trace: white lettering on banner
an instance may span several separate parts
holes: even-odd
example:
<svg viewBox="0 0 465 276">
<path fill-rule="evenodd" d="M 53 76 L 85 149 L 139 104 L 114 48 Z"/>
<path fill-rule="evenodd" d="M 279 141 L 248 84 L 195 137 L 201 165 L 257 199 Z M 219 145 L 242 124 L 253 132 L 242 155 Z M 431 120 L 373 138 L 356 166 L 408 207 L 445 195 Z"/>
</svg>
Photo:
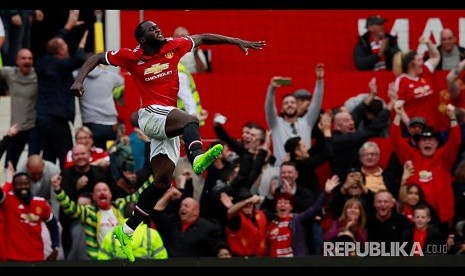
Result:
<svg viewBox="0 0 465 276">
<path fill-rule="evenodd" d="M 397 42 L 401 51 L 405 52 L 409 50 L 409 20 L 407 19 L 396 19 L 394 22 L 393 26 L 392 26 L 390 34 L 393 36 L 397 36 Z"/>
<path fill-rule="evenodd" d="M 422 56 L 427 49 L 427 46 L 423 44 L 417 45 L 419 37 L 410 37 L 409 23 L 410 25 L 409 19 L 403 18 L 395 19 L 391 29 L 389 33 L 394 36 L 397 36 L 397 40 L 399 47 L 401 51 L 406 52 L 410 50 L 410 39 L 413 46 L 418 45 L 418 47 L 416 50 Z M 434 37 L 434 41 L 436 42 L 436 46 L 440 44 L 440 32 L 444 27 L 440 18 L 428 18 L 425 24 L 425 27 L 422 33 L 423 36 L 430 37 Z M 465 47 L 465 18 L 458 18 L 458 34 L 456 34 L 459 46 Z M 358 19 L 358 32 L 360 36 L 364 34 L 367 30 L 365 26 L 366 26 L 366 18 Z"/>
<path fill-rule="evenodd" d="M 436 41 L 436 45 L 440 45 L 440 33 L 443 28 L 442 21 L 438 18 L 429 18 L 426 23 L 425 28 L 422 34 L 422 36 L 431 38 L 431 34 L 434 38 L 435 43 Z M 420 44 L 417 49 L 417 53 L 421 56 L 423 56 L 424 52 L 427 51 L 427 46 L 424 44 Z M 418 39 L 417 41 L 417 45 L 418 43 Z"/>
<path fill-rule="evenodd" d="M 465 46 L 465 18 L 459 18 L 459 32 L 458 37 L 459 45 L 463 46 L 464 44 Z"/>
</svg>

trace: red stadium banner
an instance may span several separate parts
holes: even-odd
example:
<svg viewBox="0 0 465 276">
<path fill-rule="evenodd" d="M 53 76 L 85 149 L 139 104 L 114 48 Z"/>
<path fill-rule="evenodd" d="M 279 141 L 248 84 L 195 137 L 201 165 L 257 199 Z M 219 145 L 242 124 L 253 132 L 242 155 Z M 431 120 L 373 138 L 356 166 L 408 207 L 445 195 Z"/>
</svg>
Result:
<svg viewBox="0 0 465 276">
<path fill-rule="evenodd" d="M 365 19 L 372 15 L 379 15 L 386 19 L 386 31 L 397 36 L 400 48 L 404 51 L 411 49 L 422 52 L 426 49 L 418 45 L 419 36 L 426 35 L 435 43 L 439 43 L 439 34 L 442 28 L 449 28 L 453 30 L 460 45 L 465 47 L 465 10 L 265 10 L 163 10 L 159 11 L 147 10 L 143 12 L 143 19 L 155 21 L 160 27 L 165 37 L 171 36 L 177 26 L 185 26 L 191 34 L 202 33 L 217 33 L 252 40 L 266 40 L 267 46 L 261 51 L 252 51 L 246 56 L 237 47 L 226 45 L 208 47 L 212 54 L 211 66 L 212 72 L 194 75 L 203 107 L 208 110 L 211 116 L 201 130 L 204 139 L 215 139 L 212 127 L 213 114 L 218 112 L 228 117 L 227 128 L 234 136 L 239 137 L 242 125 L 248 121 L 253 120 L 265 126 L 264 101 L 267 88 L 271 78 L 276 75 L 291 76 L 293 80 L 293 86 L 279 88 L 276 95 L 279 108 L 281 96 L 300 88 L 305 88 L 312 91 L 315 83 L 314 65 L 319 62 L 325 63 L 325 92 L 323 108 L 329 108 L 341 104 L 349 97 L 368 91 L 368 82 L 372 77 L 376 77 L 380 96 L 386 98 L 388 83 L 393 81 L 395 77 L 391 71 L 377 72 L 360 72 L 356 70 L 353 60 L 353 50 L 357 41 L 357 36 L 365 32 Z M 121 47 L 135 47 L 134 30 L 140 19 L 140 11 L 121 11 Z M 120 115 L 125 121 L 129 132 L 131 128 L 128 121 L 130 113 L 138 108 L 139 101 L 136 90 L 128 75 L 124 103 Z M 445 86 L 445 72 L 435 72 L 435 88 L 439 97 L 447 97 Z"/>
</svg>

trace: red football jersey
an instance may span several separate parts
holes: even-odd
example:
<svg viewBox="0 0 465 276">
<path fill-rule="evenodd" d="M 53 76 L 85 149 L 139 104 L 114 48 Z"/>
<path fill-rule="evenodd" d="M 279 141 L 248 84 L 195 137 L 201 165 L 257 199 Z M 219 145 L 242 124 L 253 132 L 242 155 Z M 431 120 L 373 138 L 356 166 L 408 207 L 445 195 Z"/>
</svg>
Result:
<svg viewBox="0 0 465 276">
<path fill-rule="evenodd" d="M 132 76 L 140 94 L 142 108 L 151 105 L 156 104 L 164 106 L 177 106 L 177 96 L 179 88 L 179 79 L 177 66 L 182 56 L 193 49 L 194 43 L 190 37 L 182 37 L 180 38 L 167 38 L 159 53 L 152 56 L 144 56 L 140 45 L 133 49 L 128 48 L 124 48 L 114 51 L 107 51 L 105 55 L 107 62 L 114 66 L 119 66 L 127 69 Z"/>
<path fill-rule="evenodd" d="M 431 78 L 433 70 L 428 67 L 426 62 L 423 66 L 423 73 L 417 77 L 413 77 L 403 73 L 398 76 L 395 81 L 395 85 L 398 92 L 398 100 L 405 100 L 404 107 L 406 112 L 410 118 L 417 116 L 421 116 L 425 119 L 427 124 L 432 126 L 436 130 L 444 129 L 443 120 L 444 113 L 440 113 L 440 100 L 439 93 L 434 92 Z"/>
<path fill-rule="evenodd" d="M 31 261 L 42 261 L 45 259 L 44 254 L 44 246 L 41 233 L 42 229 L 41 222 L 50 220 L 52 216 L 51 207 L 43 197 L 33 197 L 29 204 L 25 205 L 17 198 L 11 189 L 6 194 L 4 201 L 0 206 L 3 212 L 4 228 L 5 233 L 8 233 L 8 238 L 4 240 L 7 252 L 5 256 L 8 260 Z"/>
</svg>

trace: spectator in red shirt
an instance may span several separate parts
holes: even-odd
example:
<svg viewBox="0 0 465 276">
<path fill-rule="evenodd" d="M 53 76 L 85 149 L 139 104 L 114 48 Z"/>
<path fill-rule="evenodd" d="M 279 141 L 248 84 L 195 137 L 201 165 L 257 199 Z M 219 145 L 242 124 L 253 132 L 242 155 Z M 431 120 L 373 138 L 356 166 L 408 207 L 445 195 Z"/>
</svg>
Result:
<svg viewBox="0 0 465 276">
<path fill-rule="evenodd" d="M 227 213 L 228 220 L 225 231 L 226 231 L 226 240 L 229 245 L 234 256 L 266 256 L 266 234 L 268 222 L 268 218 L 264 211 L 255 207 L 256 204 L 260 203 L 260 196 L 252 194 L 249 189 L 244 187 L 238 190 L 234 205 L 231 198 L 225 193 L 221 193 L 220 199 L 228 210 Z"/>
<path fill-rule="evenodd" d="M 412 160 L 412 164 L 415 169 L 415 174 L 408 179 L 407 183 L 416 183 L 420 185 L 425 195 L 425 200 L 434 210 L 438 215 L 440 222 L 444 224 L 441 230 L 445 234 L 447 225 L 452 219 L 454 215 L 454 197 L 453 193 L 451 172 L 461 140 L 461 135 L 455 114 L 455 107 L 451 105 L 447 105 L 447 113 L 450 119 L 450 131 L 448 139 L 443 147 L 438 148 L 439 140 L 439 134 L 432 131 L 432 128 L 425 128 L 421 134 L 417 136 L 417 148 L 410 147 L 406 140 L 401 138 L 400 122 L 403 109 L 402 104 L 395 108 L 396 114 L 390 132 L 394 150 L 400 161 L 404 163 L 408 160 Z"/>
<path fill-rule="evenodd" d="M 60 237 L 58 224 L 53 214 L 50 206 L 44 198 L 31 195 L 30 185 L 31 180 L 27 173 L 20 172 L 13 176 L 12 184 L 6 184 L 0 191 L 0 210 L 4 215 L 3 219 L 5 223 L 4 228 L 5 232 L 10 236 L 1 243 L 6 243 L 6 253 L 3 253 L 7 261 L 55 261 L 58 255 L 58 251 L 60 244 Z M 44 256 L 44 244 L 42 240 L 42 222 L 44 221 L 51 235 L 52 247 L 52 253 L 48 256 Z"/>
<path fill-rule="evenodd" d="M 276 215 L 268 225 L 266 240 L 267 238 L 268 253 L 270 257 L 301 257 L 309 255 L 309 250 L 306 243 L 306 228 L 311 226 L 310 222 L 314 220 L 315 216 L 318 215 L 324 203 L 332 191 L 339 183 L 339 178 L 335 174 L 326 181 L 324 192 L 320 193 L 314 204 L 299 214 L 293 212 L 295 201 L 294 195 L 288 192 L 279 192 L 275 197 L 275 205 Z"/>
<path fill-rule="evenodd" d="M 432 75 L 440 59 L 439 53 L 434 44 L 427 37 L 420 37 L 419 43 L 426 44 L 430 53 L 429 59 L 424 62 L 421 56 L 415 51 L 411 51 L 407 53 L 400 53 L 396 56 L 395 65 L 393 70 L 397 77 L 394 84 L 394 90 L 397 91 L 398 99 L 404 102 L 404 107 L 408 116 L 420 116 L 424 118 L 428 124 L 439 130 L 447 129 L 447 125 L 444 121 L 445 114 L 439 112 L 440 99 L 439 95 L 434 89 L 432 79 Z M 403 122 L 408 125 L 408 120 Z"/>
</svg>

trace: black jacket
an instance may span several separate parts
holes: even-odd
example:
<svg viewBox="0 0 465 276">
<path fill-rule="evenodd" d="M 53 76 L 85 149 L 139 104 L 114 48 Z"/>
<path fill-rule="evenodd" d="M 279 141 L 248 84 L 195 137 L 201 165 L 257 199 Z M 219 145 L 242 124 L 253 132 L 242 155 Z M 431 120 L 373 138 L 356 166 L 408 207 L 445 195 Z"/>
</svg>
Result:
<svg viewBox="0 0 465 276">
<path fill-rule="evenodd" d="M 355 65 L 358 70 L 363 71 L 373 70 L 375 65 L 379 61 L 379 57 L 377 54 L 373 54 L 370 44 L 369 38 L 369 34 L 368 32 L 363 35 L 359 37 L 358 42 L 354 49 L 354 54 L 353 56 Z M 392 70 L 392 64 L 393 58 L 396 53 L 400 51 L 397 41 L 397 37 L 387 34 L 384 35 L 388 38 L 388 44 L 384 53 L 385 57 L 386 65 L 386 70 Z"/>
<path fill-rule="evenodd" d="M 182 229 L 182 223 L 177 213 L 171 214 L 160 211 L 154 211 L 151 216 L 154 221 L 170 257 L 216 257 L 220 248 L 229 248 L 222 236 L 222 230 L 220 226 L 206 219 L 200 217 L 183 232 Z"/>
<path fill-rule="evenodd" d="M 437 253 L 439 252 L 433 252 L 433 250 L 438 250 L 441 246 L 445 245 L 445 241 L 443 240 L 440 232 L 438 228 L 432 225 L 427 225 L 427 232 L 424 246 L 422 249 L 424 255 Z M 414 241 L 414 225 L 412 224 L 411 226 L 403 231 L 402 236 L 403 241 L 408 243 L 404 250 L 408 253 L 410 253 L 412 249 Z M 444 254 L 445 252 L 441 252 Z"/>
<path fill-rule="evenodd" d="M 72 72 L 82 66 L 85 61 L 85 49 L 79 48 L 75 53 L 67 58 L 61 59 L 48 53 L 37 60 L 35 68 L 38 78 L 38 95 L 36 109 L 38 118 L 56 117 L 66 119 L 67 121 L 74 122 L 75 114 L 75 96 L 69 90 L 73 83 L 74 79 Z M 63 28 L 56 37 L 61 37 L 66 40 L 70 32 Z"/>
<path fill-rule="evenodd" d="M 348 167 L 360 167 L 359 152 L 359 148 L 372 137 L 376 137 L 389 123 L 390 110 L 384 109 L 373 119 L 371 124 L 355 131 L 352 133 L 343 133 L 337 130 L 333 132 L 332 140 L 333 146 L 333 156 L 330 161 L 331 172 L 338 175 L 340 179 L 344 179 Z"/>
</svg>

